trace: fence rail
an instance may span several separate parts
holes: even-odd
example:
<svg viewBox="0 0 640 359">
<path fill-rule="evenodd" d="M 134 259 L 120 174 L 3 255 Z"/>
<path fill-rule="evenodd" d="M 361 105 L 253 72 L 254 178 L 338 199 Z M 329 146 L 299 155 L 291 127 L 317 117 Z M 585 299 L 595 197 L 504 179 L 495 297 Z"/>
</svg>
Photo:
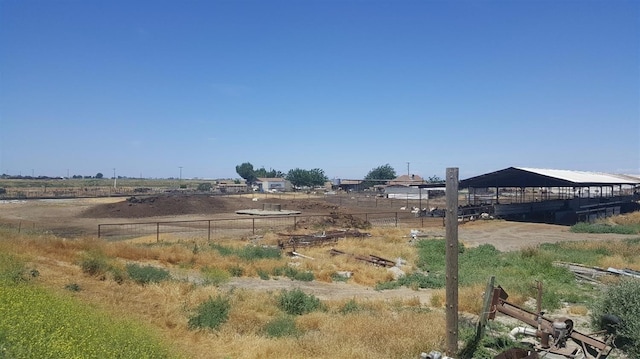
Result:
<svg viewBox="0 0 640 359">
<path fill-rule="evenodd" d="M 222 237 L 259 235 L 264 233 L 305 228 L 315 228 L 321 226 L 334 224 L 342 227 L 345 221 L 365 221 L 376 227 L 397 227 L 403 225 L 418 227 L 433 226 L 443 226 L 443 219 L 434 217 L 416 217 L 413 213 L 401 212 L 379 212 L 377 213 L 364 213 L 352 214 L 347 217 L 343 215 L 305 215 L 271 216 L 244 218 L 177 221 L 164 221 L 129 223 L 106 223 L 98 225 L 98 237 L 109 240 L 117 240 L 147 236 L 154 236 L 158 242 L 166 235 L 185 237 L 195 237 L 211 239 Z"/>
</svg>

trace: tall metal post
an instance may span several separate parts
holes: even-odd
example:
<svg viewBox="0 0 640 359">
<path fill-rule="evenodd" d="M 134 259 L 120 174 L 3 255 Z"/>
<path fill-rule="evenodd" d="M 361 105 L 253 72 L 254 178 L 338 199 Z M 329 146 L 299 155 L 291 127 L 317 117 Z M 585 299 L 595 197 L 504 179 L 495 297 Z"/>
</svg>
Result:
<svg viewBox="0 0 640 359">
<path fill-rule="evenodd" d="M 446 226 L 445 230 L 446 238 L 446 309 L 447 355 L 452 357 L 456 355 L 458 351 L 458 181 L 458 168 L 446 168 Z"/>
</svg>

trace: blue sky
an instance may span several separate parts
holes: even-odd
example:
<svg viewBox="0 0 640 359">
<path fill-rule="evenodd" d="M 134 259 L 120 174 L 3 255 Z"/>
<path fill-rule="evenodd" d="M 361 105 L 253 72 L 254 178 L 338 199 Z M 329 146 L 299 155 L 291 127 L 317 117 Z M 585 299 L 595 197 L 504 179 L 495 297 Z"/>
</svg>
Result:
<svg viewBox="0 0 640 359">
<path fill-rule="evenodd" d="M 0 173 L 51 176 L 110 174 L 133 177 L 178 177 L 181 166 L 184 178 L 237 178 L 235 166 L 244 162 L 279 170 L 322 168 L 329 178 L 361 178 L 378 165 L 391 164 L 400 175 L 408 171 L 426 177 L 445 174 L 446 167 L 458 167 L 463 178 L 514 166 L 640 174 L 640 2 L 636 1 L 263 1 L 27 1 L 0 0 Z"/>
</svg>

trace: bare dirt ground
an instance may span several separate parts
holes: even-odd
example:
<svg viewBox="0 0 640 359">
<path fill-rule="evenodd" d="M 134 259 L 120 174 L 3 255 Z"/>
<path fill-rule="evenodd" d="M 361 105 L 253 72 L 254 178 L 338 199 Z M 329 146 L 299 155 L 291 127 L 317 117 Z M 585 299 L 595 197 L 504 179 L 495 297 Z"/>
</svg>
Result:
<svg viewBox="0 0 640 359">
<path fill-rule="evenodd" d="M 171 195 L 165 196 L 142 198 L 117 198 L 5 201 L 0 201 L 0 223 L 12 222 L 37 223 L 37 228 L 47 228 L 54 230 L 64 228 L 75 228 L 90 233 L 96 229 L 99 223 L 120 222 L 136 222 L 154 220 L 188 220 L 238 217 L 234 212 L 239 209 L 260 208 L 265 201 L 281 204 L 283 209 L 298 210 L 305 214 L 349 213 L 362 212 L 362 208 L 337 206 L 318 199 L 275 199 L 255 202 L 251 198 L 196 196 L 188 197 Z M 612 240 L 626 238 L 629 236 L 612 234 L 579 234 L 570 232 L 568 227 L 555 225 L 530 223 L 508 222 L 496 220 L 463 223 L 459 228 L 459 241 L 468 246 L 477 246 L 483 244 L 491 244 L 501 251 L 511 251 L 534 246 L 543 243 L 584 240 Z M 295 287 L 302 289 L 324 299 L 348 299 L 358 297 L 370 299 L 416 298 L 428 305 L 432 291 L 403 288 L 390 291 L 377 291 L 371 288 L 351 283 L 342 283 L 304 282 L 281 279 L 262 280 L 255 278 L 233 278 L 227 287 L 249 288 L 260 290 L 276 290 Z M 417 228 L 430 235 L 442 236 L 445 232 L 443 226 L 431 226 L 427 228 Z M 197 273 L 183 273 L 189 277 L 196 277 Z M 408 235 L 411 228 L 407 228 Z"/>
<path fill-rule="evenodd" d="M 344 214 L 374 211 L 370 208 L 363 209 L 355 206 L 338 206 L 319 199 L 270 199 L 254 201 L 249 197 L 192 196 L 169 195 L 163 196 L 133 198 L 128 197 L 11 201 L 0 201 L 0 223 L 14 223 L 23 222 L 26 229 L 30 225 L 40 229 L 54 229 L 75 228 L 90 234 L 95 232 L 99 223 L 119 223 L 164 220 L 191 220 L 225 218 L 246 218 L 246 216 L 234 214 L 236 210 L 253 208 L 260 209 L 263 203 L 277 203 L 282 205 L 282 209 L 301 211 L 303 215 L 338 213 Z M 520 222 L 509 222 L 497 220 L 469 222 L 459 225 L 459 240 L 469 246 L 491 244 L 501 251 L 511 251 L 546 243 L 583 240 L 611 240 L 627 238 L 625 235 L 572 233 L 567 226 Z M 444 228 L 436 221 L 426 223 L 429 227 L 419 229 L 426 233 L 434 235 L 444 235 Z"/>
</svg>

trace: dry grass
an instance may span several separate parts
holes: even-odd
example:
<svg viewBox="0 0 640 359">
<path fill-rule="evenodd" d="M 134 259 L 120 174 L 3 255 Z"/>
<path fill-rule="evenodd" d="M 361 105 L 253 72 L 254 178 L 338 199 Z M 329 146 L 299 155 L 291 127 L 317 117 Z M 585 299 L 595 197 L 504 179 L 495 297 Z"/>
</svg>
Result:
<svg viewBox="0 0 640 359">
<path fill-rule="evenodd" d="M 634 270 L 640 270 L 640 262 L 638 262 L 638 258 L 640 258 L 640 245 L 633 244 L 623 241 L 594 241 L 590 242 L 567 242 L 563 245 L 568 249 L 574 249 L 598 251 L 605 250 L 611 254 L 604 257 L 599 261 L 598 266 L 605 268 L 611 267 L 618 268 L 626 268 Z M 636 217 L 640 219 L 640 215 Z"/>
<path fill-rule="evenodd" d="M 378 357 L 413 358 L 422 351 L 442 348 L 444 335 L 444 315 L 424 308 L 417 297 L 389 300 L 363 301 L 358 303 L 359 311 L 349 314 L 340 313 L 347 301 L 325 301 L 326 310 L 295 317 L 295 322 L 301 334 L 297 337 L 269 338 L 263 334 L 263 328 L 271 320 L 283 314 L 276 304 L 277 291 L 256 291 L 245 289 L 226 290 L 211 286 L 203 286 L 184 281 L 172 281 L 142 286 L 129 281 L 119 284 L 109 278 L 99 278 L 84 274 L 78 264 L 86 253 L 101 253 L 118 263 L 135 262 L 163 265 L 176 273 L 187 272 L 206 266 L 221 268 L 242 266 L 245 275 L 256 276 L 259 270 L 270 271 L 295 260 L 289 258 L 256 260 L 251 262 L 243 261 L 236 256 L 222 256 L 216 250 L 208 249 L 205 241 L 192 241 L 154 246 L 139 243 L 117 242 L 106 242 L 88 238 L 70 241 L 48 236 L 28 236 L 0 233 L 0 250 L 18 254 L 41 273 L 35 282 L 65 295 L 71 295 L 94 306 L 107 310 L 115 317 L 136 319 L 159 329 L 164 337 L 188 358 L 221 358 L 228 357 L 251 358 L 278 357 L 303 358 L 363 358 Z M 386 270 L 346 256 L 332 257 L 328 251 L 330 247 L 311 248 L 305 253 L 316 259 L 300 261 L 299 270 L 313 270 L 324 281 L 331 281 L 331 275 L 337 270 L 349 270 L 355 272 L 353 282 L 372 284 L 389 278 Z M 207 299 L 219 295 L 229 298 L 231 306 L 228 322 L 215 332 L 188 330 L 188 319 L 195 307 Z M 340 240 L 339 245 L 342 251 L 360 254 L 377 254 L 394 259 L 398 257 L 412 259 L 410 250 L 402 245 L 397 232 L 376 238 Z M 227 239 L 216 243 L 237 248 L 251 244 L 246 241 Z M 75 293 L 64 289 L 70 283 L 79 285 L 80 290 Z M 199 251 L 192 250 L 197 244 Z"/>
<path fill-rule="evenodd" d="M 610 217 L 606 220 L 607 222 L 622 225 L 635 225 L 640 223 L 640 211 L 635 211 L 637 212 L 633 212 L 621 215 Z"/>
<path fill-rule="evenodd" d="M 242 268 L 243 276 L 258 277 L 258 273 L 271 273 L 294 262 L 299 271 L 313 271 L 316 281 L 331 282 L 335 271 L 351 271 L 353 276 L 348 282 L 370 287 L 391 279 L 391 275 L 385 268 L 377 267 L 348 255 L 331 256 L 329 252 L 331 246 L 296 249 L 313 260 L 289 258 L 245 260 L 233 255 L 223 256 L 203 239 L 172 238 L 156 245 L 155 237 L 144 237 L 124 242 L 106 242 L 90 238 L 70 241 L 49 236 L 29 236 L 0 232 L 0 251 L 16 253 L 41 273 L 36 282 L 55 291 L 75 296 L 90 305 L 106 309 L 116 317 L 134 318 L 158 328 L 169 343 L 189 358 L 263 358 L 267 357 L 308 358 L 369 358 L 373 357 L 416 358 L 421 351 L 443 350 L 445 331 L 444 315 L 440 309 L 445 305 L 445 290 L 433 290 L 428 309 L 416 296 L 390 300 L 356 300 L 357 309 L 344 315 L 341 309 L 354 302 L 347 300 L 325 300 L 325 309 L 296 317 L 294 322 L 301 333 L 296 337 L 269 338 L 263 332 L 265 325 L 283 314 L 276 304 L 277 290 L 224 289 L 213 286 L 204 286 L 178 280 L 142 286 L 129 281 L 119 284 L 107 277 L 103 280 L 83 274 L 78 263 L 87 252 L 99 252 L 119 263 L 133 262 L 163 266 L 185 279 L 203 267 L 223 269 Z M 410 265 L 417 262 L 417 253 L 406 237 L 410 228 L 372 228 L 371 237 L 342 239 L 332 245 L 343 252 L 366 256 L 371 254 L 394 260 L 401 257 L 410 264 L 402 269 L 409 272 L 416 270 Z M 229 319 L 217 332 L 188 330 L 188 318 L 201 302 L 218 295 L 228 298 L 231 304 Z M 640 249 L 621 242 L 575 243 L 575 245 L 600 247 L 604 245 L 615 254 L 602 260 L 601 266 L 640 269 L 631 259 L 639 257 Z M 476 314 L 480 312 L 485 284 L 459 289 L 459 307 L 461 311 Z M 268 234 L 257 240 L 230 238 L 215 240 L 215 244 L 235 249 L 250 245 L 276 245 L 279 236 Z M 521 306 L 528 298 L 512 294 L 508 301 Z M 82 290 L 70 293 L 63 287 L 75 282 Z M 575 307 L 576 314 L 581 315 L 581 308 Z"/>
</svg>

